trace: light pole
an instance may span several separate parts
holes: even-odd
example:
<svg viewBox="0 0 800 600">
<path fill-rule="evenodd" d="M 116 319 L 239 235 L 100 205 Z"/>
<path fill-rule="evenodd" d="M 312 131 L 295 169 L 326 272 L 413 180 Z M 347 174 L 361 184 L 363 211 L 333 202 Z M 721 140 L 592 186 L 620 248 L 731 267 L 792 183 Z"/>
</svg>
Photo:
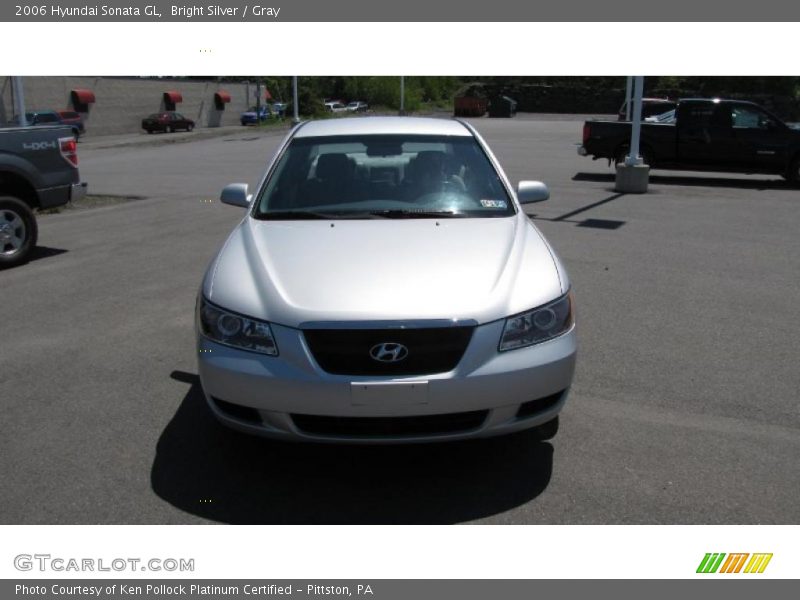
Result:
<svg viewBox="0 0 800 600">
<path fill-rule="evenodd" d="M 404 101 L 405 95 L 404 76 L 400 76 L 400 108 L 399 113 L 401 116 L 405 114 L 405 105 Z"/>
<path fill-rule="evenodd" d="M 639 155 L 640 144 L 641 126 L 642 99 L 643 93 L 643 76 L 636 76 L 634 79 L 634 98 L 632 130 L 630 147 L 630 151 L 625 161 L 627 166 L 641 165 L 643 161 Z"/>
<path fill-rule="evenodd" d="M 633 90 L 634 94 L 630 144 L 628 153 L 625 157 L 624 162 L 617 164 L 616 168 L 615 189 L 618 193 L 647 193 L 649 181 L 649 166 L 645 164 L 639 156 L 641 125 L 642 105 L 643 85 L 644 77 L 636 75 L 633 79 Z"/>
<path fill-rule="evenodd" d="M 297 76 L 292 76 L 293 96 L 293 125 L 297 125 L 300 121 L 299 116 L 298 97 L 298 93 Z"/>
<path fill-rule="evenodd" d="M 12 83 L 14 95 L 15 107 L 20 126 L 24 127 L 28 125 L 26 117 L 23 83 L 21 76 L 14 76 L 12 79 Z"/>
<path fill-rule="evenodd" d="M 626 86 L 625 101 L 626 113 L 625 117 L 626 121 L 631 121 L 632 89 L 632 76 L 628 76 L 627 79 Z"/>
</svg>

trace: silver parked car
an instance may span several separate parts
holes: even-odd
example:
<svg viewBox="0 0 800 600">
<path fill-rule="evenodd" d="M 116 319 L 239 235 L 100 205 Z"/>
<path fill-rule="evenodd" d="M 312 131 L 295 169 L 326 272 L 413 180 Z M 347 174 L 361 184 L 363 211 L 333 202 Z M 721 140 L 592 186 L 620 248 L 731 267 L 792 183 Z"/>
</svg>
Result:
<svg viewBox="0 0 800 600">
<path fill-rule="evenodd" d="M 219 420 L 236 429 L 277 438 L 314 441 L 393 442 L 444 440 L 489 436 L 537 427 L 539 438 L 552 438 L 573 377 L 577 350 L 573 300 L 567 273 L 556 254 L 519 205 L 548 199 L 547 186 L 538 182 L 520 182 L 515 191 L 484 141 L 470 125 L 456 120 L 397 117 L 370 117 L 316 121 L 299 125 L 284 139 L 253 196 L 245 183 L 225 187 L 220 201 L 246 208 L 247 213 L 208 267 L 197 302 L 197 341 L 200 380 L 210 408 Z"/>
</svg>

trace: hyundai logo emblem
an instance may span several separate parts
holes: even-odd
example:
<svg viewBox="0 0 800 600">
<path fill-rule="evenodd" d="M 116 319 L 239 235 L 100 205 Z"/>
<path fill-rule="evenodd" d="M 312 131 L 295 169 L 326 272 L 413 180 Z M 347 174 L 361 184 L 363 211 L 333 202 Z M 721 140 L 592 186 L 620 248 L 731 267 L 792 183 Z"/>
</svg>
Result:
<svg viewBox="0 0 800 600">
<path fill-rule="evenodd" d="M 370 349 L 370 355 L 375 361 L 390 363 L 402 361 L 408 356 L 409 352 L 407 348 L 403 344 L 389 342 L 377 344 Z"/>
</svg>

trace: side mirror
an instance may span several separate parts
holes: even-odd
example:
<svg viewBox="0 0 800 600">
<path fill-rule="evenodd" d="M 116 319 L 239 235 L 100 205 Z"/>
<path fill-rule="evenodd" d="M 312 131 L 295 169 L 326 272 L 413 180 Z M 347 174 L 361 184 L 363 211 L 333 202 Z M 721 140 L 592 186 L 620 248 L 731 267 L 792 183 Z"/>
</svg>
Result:
<svg viewBox="0 0 800 600">
<path fill-rule="evenodd" d="M 525 204 L 539 202 L 547 200 L 550 196 L 548 187 L 544 183 L 537 181 L 520 181 L 517 187 L 517 196 L 518 200 L 521 204 Z"/>
<path fill-rule="evenodd" d="M 244 208 L 248 208 L 253 197 L 248 192 L 248 184 L 242 183 L 234 183 L 226 186 L 222 191 L 220 197 L 221 202 L 227 204 Z"/>
</svg>

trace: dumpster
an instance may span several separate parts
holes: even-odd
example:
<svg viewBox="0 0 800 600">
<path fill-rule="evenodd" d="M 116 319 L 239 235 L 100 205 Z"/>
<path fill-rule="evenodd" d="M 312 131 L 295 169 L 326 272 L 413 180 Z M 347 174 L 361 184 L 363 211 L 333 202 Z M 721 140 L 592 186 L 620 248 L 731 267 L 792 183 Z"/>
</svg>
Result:
<svg viewBox="0 0 800 600">
<path fill-rule="evenodd" d="M 461 96 L 454 99 L 454 116 L 471 117 L 478 117 L 482 116 L 486 113 L 488 102 L 485 98 L 474 96 Z"/>
<path fill-rule="evenodd" d="M 499 117 L 508 118 L 513 117 L 516 113 L 517 102 L 508 96 L 496 96 L 491 98 L 489 104 L 489 117 Z"/>
</svg>

